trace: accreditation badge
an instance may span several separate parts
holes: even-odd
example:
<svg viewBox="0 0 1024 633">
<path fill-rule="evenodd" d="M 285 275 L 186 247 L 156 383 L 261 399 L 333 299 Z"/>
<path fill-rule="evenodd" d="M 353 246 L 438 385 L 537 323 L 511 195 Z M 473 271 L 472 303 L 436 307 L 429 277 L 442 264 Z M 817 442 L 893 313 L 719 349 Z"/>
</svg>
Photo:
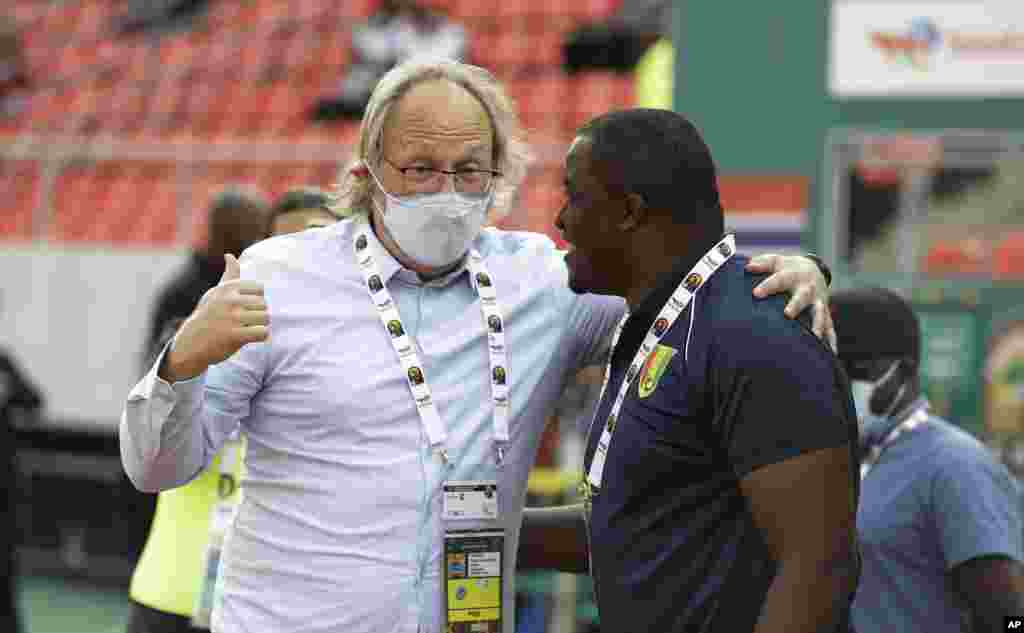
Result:
<svg viewBox="0 0 1024 633">
<path fill-rule="evenodd" d="M 502 578 L 505 535 L 500 520 L 500 508 L 498 483 L 496 478 L 488 479 L 445 481 L 442 486 L 442 516 L 445 526 L 444 547 L 442 559 L 443 601 L 448 633 L 500 633 L 502 626 Z"/>
<path fill-rule="evenodd" d="M 448 481 L 443 485 L 442 512 L 442 517 L 444 521 L 457 520 L 495 520 L 499 517 L 498 494 L 498 488 L 496 480 L 480 480 L 476 481 Z"/>
<path fill-rule="evenodd" d="M 442 560 L 443 570 L 443 593 L 448 633 L 500 633 L 502 628 L 502 558 L 504 554 L 504 532 L 498 529 L 464 530 L 446 530 Z"/>
</svg>

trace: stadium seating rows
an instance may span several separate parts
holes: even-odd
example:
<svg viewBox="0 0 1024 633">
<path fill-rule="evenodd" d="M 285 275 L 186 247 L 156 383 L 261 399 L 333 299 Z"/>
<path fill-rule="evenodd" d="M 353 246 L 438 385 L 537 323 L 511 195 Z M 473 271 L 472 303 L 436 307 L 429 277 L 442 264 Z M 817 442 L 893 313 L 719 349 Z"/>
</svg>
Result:
<svg viewBox="0 0 1024 633">
<path fill-rule="evenodd" d="M 0 123 L 0 137 L 15 141 L 28 138 L 41 145 L 51 138 L 87 143 L 111 139 L 123 142 L 174 144 L 184 153 L 202 153 L 202 147 L 250 141 L 350 145 L 358 134 L 355 121 L 321 126 L 310 122 L 307 113 L 314 100 L 338 82 L 350 60 L 349 27 L 372 12 L 377 0 L 325 2 L 318 0 L 211 0 L 208 11 L 192 29 L 160 36 L 117 36 L 114 31 L 115 10 L 104 0 L 70 0 L 61 3 L 13 0 L 12 13 L 21 26 L 32 86 L 26 109 L 17 118 Z M 2 166 L 2 182 L 14 182 L 17 206 L 0 221 L 0 238 L 168 245 L 201 237 L 202 227 L 180 219 L 180 208 L 203 208 L 206 182 L 215 188 L 224 170 L 205 175 L 189 166 L 132 165 L 129 160 L 55 167 L 51 191 L 44 184 L 42 163 L 15 161 Z M 468 27 L 471 61 L 487 67 L 507 84 L 533 144 L 563 145 L 577 126 L 596 113 L 632 104 L 632 77 L 603 72 L 567 77 L 560 69 L 563 36 L 581 22 L 609 15 L 619 0 L 520 0 L 493 2 L 474 0 L 426 0 Z M 248 175 L 264 190 L 280 189 L 275 172 L 292 174 L 287 184 L 329 184 L 338 165 L 330 162 L 303 169 L 227 167 L 228 175 Z M 530 178 L 521 196 L 523 209 L 543 209 L 548 216 L 558 189 L 543 177 Z M 533 221 L 521 215 L 507 221 L 534 229 Z M 198 174 L 202 182 L 191 182 L 183 173 Z"/>
</svg>

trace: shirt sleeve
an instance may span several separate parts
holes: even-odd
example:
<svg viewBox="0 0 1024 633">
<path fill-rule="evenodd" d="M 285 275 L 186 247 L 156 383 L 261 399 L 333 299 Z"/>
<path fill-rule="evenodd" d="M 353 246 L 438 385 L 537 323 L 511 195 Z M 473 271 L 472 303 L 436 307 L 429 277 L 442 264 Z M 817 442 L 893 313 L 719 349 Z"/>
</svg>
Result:
<svg viewBox="0 0 1024 633">
<path fill-rule="evenodd" d="M 186 484 L 201 472 L 212 460 L 215 454 L 251 411 L 251 401 L 262 387 L 266 365 L 268 343 L 249 343 L 227 360 L 210 367 L 202 374 L 192 379 L 171 384 L 159 377 L 157 373 L 165 355 L 175 342 L 171 341 L 158 356 L 149 371 L 130 392 L 123 410 L 119 427 L 120 448 L 123 465 L 129 478 L 138 489 L 147 492 L 158 492 Z"/>
<path fill-rule="evenodd" d="M 761 467 L 821 449 L 855 445 L 856 427 L 848 385 L 833 356 L 800 322 L 772 318 L 754 320 L 718 333 L 712 359 L 714 406 L 713 422 L 723 448 L 738 480 Z M 767 311 L 775 306 L 764 306 Z"/>
<path fill-rule="evenodd" d="M 1021 521 L 1020 500 L 1017 484 L 1003 467 L 985 455 L 971 451 L 950 451 L 938 458 L 941 463 L 931 482 L 931 511 L 945 559 L 946 569 L 950 570 L 964 562 L 984 556 L 1004 556 L 1017 561 L 1024 561 L 1022 550 L 1023 527 Z"/>
</svg>

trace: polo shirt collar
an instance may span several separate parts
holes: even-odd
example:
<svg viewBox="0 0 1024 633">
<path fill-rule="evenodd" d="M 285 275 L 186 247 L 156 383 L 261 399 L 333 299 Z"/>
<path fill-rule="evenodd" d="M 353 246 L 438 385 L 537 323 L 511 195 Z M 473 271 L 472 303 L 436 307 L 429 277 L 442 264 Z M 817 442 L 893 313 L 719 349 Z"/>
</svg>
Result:
<svg viewBox="0 0 1024 633">
<path fill-rule="evenodd" d="M 862 448 L 867 449 L 881 442 L 899 425 L 922 408 L 930 408 L 930 403 L 926 396 L 920 396 L 896 415 L 888 418 L 876 418 L 863 429 L 861 440 Z"/>
<path fill-rule="evenodd" d="M 703 247 L 697 247 L 692 254 L 685 256 L 680 256 L 671 270 L 660 275 L 655 285 L 647 294 L 632 314 L 630 320 L 648 324 L 652 323 L 684 278 L 697 263 L 722 237 L 718 237 L 708 243 Z"/>
</svg>

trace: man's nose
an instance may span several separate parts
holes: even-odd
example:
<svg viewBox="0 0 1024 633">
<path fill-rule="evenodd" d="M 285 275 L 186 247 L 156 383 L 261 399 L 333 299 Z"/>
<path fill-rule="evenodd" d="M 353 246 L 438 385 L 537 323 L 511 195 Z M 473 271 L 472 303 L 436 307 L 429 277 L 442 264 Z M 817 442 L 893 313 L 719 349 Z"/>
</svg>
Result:
<svg viewBox="0 0 1024 633">
<path fill-rule="evenodd" d="M 442 173 L 443 178 L 441 191 L 447 193 L 453 193 L 457 192 L 455 183 L 456 173 L 446 173 Z"/>
</svg>

